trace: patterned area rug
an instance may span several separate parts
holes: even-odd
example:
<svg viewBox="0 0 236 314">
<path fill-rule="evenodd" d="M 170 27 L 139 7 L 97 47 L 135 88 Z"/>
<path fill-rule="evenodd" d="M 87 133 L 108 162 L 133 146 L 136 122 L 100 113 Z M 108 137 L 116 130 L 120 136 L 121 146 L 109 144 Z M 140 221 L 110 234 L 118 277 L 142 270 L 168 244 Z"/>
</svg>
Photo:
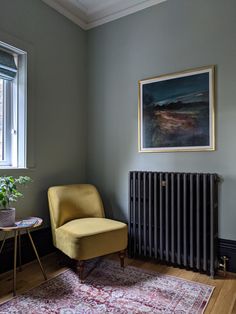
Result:
<svg viewBox="0 0 236 314">
<path fill-rule="evenodd" d="M 0 306 L 0 314 L 14 314 L 18 313 L 27 314 L 51 314 L 55 313 L 62 314 L 77 314 L 81 313 L 86 314 L 125 313 L 129 314 L 148 313 L 163 313 L 167 314 L 174 313 L 182 314 L 187 313 L 192 314 L 203 313 L 208 302 L 214 287 L 189 281 L 183 280 L 179 278 L 143 270 L 129 266 L 123 271 L 118 263 L 114 261 L 102 260 L 89 274 L 86 279 L 85 283 L 81 284 L 77 276 L 73 271 L 69 270 L 21 295 L 16 297 Z"/>
</svg>

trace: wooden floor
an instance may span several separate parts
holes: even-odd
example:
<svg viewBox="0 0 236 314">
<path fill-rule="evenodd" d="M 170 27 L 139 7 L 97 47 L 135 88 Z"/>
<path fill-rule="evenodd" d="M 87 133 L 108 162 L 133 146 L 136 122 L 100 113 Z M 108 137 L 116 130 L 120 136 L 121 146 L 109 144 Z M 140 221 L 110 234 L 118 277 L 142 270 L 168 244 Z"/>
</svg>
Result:
<svg viewBox="0 0 236 314">
<path fill-rule="evenodd" d="M 206 309 L 205 313 L 224 314 L 236 314 L 236 274 L 227 273 L 225 278 L 221 275 L 213 280 L 208 276 L 181 269 L 166 266 L 144 261 L 128 259 L 126 259 L 126 265 L 130 265 L 145 269 L 159 272 L 165 274 L 176 276 L 181 278 L 215 286 L 214 292 Z M 42 274 L 36 261 L 23 266 L 22 272 L 17 272 L 17 295 L 43 282 Z M 42 258 L 42 262 L 48 277 L 50 279 L 66 269 L 66 266 L 62 266 L 57 261 L 61 258 L 55 253 Z M 12 297 L 12 272 L 8 272 L 0 275 L 0 303 L 4 302 Z M 116 255 L 112 255 L 105 258 L 118 259 Z"/>
</svg>

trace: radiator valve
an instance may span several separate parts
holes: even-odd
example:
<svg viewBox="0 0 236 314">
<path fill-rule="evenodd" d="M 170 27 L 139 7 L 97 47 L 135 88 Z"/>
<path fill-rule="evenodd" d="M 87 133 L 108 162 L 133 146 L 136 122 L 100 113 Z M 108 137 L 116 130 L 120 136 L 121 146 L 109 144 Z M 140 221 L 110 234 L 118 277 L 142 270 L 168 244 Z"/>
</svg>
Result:
<svg viewBox="0 0 236 314">
<path fill-rule="evenodd" d="M 220 256 L 220 261 L 218 265 L 220 269 L 222 269 L 224 274 L 224 278 L 226 276 L 227 264 L 227 263 L 229 259 L 227 256 L 222 256 L 221 258 Z"/>
</svg>

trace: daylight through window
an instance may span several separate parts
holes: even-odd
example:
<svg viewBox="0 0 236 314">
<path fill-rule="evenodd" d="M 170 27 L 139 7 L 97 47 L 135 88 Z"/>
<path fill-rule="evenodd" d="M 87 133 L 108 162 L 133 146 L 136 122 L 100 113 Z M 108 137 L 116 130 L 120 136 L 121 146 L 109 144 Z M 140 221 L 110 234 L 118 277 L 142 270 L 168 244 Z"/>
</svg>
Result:
<svg viewBox="0 0 236 314">
<path fill-rule="evenodd" d="M 27 91 L 27 53 L 15 47 L 10 46 L 7 44 L 0 42 L 0 168 L 26 168 L 26 113 Z"/>
</svg>

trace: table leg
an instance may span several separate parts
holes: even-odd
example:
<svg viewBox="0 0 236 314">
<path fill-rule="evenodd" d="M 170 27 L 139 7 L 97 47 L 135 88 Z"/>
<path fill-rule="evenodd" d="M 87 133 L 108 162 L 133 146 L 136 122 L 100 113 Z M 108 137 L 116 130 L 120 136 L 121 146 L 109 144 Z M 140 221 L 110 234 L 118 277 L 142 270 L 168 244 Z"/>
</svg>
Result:
<svg viewBox="0 0 236 314">
<path fill-rule="evenodd" d="M 14 232 L 14 263 L 13 278 L 13 296 L 16 296 L 16 272 L 17 256 L 17 233 L 19 232 L 15 231 Z"/>
<path fill-rule="evenodd" d="M 40 259 L 35 246 L 33 240 L 29 231 L 28 229 L 27 232 L 31 242 L 33 248 L 39 264 L 43 275 L 45 280 L 47 280 L 46 274 L 41 263 Z"/>
<path fill-rule="evenodd" d="M 18 247 L 19 255 L 19 270 L 21 271 L 22 270 L 21 263 L 22 265 L 21 252 L 21 234 L 19 229 L 18 234 L 18 245 L 19 249 Z"/>
<path fill-rule="evenodd" d="M 1 253 L 5 243 L 7 233 L 5 231 L 4 236 L 2 242 L 2 244 L 0 250 L 0 255 Z"/>
</svg>

